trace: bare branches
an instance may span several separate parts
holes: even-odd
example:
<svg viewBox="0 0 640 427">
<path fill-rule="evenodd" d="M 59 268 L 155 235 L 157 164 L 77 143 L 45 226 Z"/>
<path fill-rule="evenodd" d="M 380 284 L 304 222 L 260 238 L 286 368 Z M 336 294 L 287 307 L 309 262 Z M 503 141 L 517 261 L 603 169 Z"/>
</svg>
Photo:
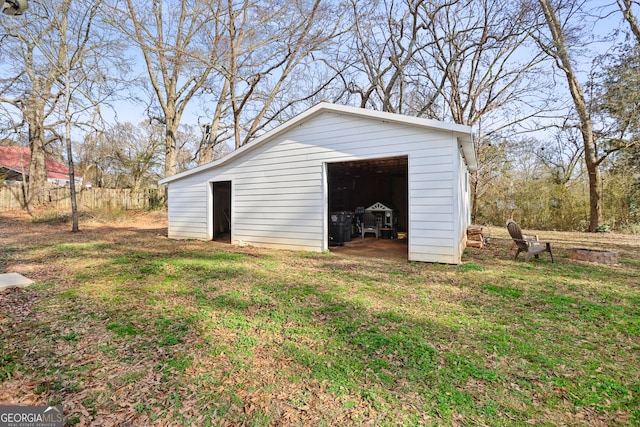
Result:
<svg viewBox="0 0 640 427">
<path fill-rule="evenodd" d="M 634 12 L 633 7 L 635 6 L 637 11 L 640 7 L 640 3 L 636 0 L 616 0 L 616 3 L 621 11 L 626 22 L 628 23 L 631 30 L 636 39 L 636 43 L 640 46 L 640 25 L 638 24 L 638 20 Z"/>
<path fill-rule="evenodd" d="M 322 52 L 340 31 L 341 20 L 339 11 L 319 0 L 308 2 L 298 0 L 290 2 L 256 2 L 252 0 L 246 0 L 241 3 L 228 2 L 224 23 L 228 36 L 229 44 L 222 57 L 220 70 L 229 88 L 229 100 L 236 149 L 248 142 L 276 116 L 272 112 L 275 104 L 287 104 L 291 106 L 308 97 L 308 92 L 296 93 L 295 86 L 306 82 L 293 80 L 303 68 L 320 66 L 320 62 L 310 65 L 316 61 L 313 52 Z M 320 87 L 326 85 L 325 80 L 309 82 Z M 312 87 L 311 94 L 319 91 Z"/>
<path fill-rule="evenodd" d="M 360 107 L 371 107 L 384 111 L 402 113 L 405 108 L 405 97 L 407 93 L 413 93 L 417 82 L 414 65 L 418 54 L 429 42 L 424 38 L 425 24 L 419 12 L 425 1 L 387 1 L 379 4 L 355 0 L 351 0 L 350 4 L 353 23 L 350 44 L 351 54 L 342 59 L 345 64 L 340 74 L 345 83 L 345 88 L 350 94 L 359 96 Z"/>
<path fill-rule="evenodd" d="M 145 62 L 147 73 L 157 101 L 162 111 L 166 128 L 166 146 L 165 175 L 169 176 L 176 173 L 177 151 L 176 134 L 182 116 L 189 103 L 204 85 L 215 65 L 211 55 L 216 51 L 217 46 L 204 46 L 202 42 L 205 38 L 216 41 L 220 40 L 220 34 L 211 33 L 211 29 L 216 29 L 215 21 L 219 18 L 215 15 L 216 9 L 209 6 L 209 2 L 199 1 L 190 3 L 184 2 L 175 3 L 156 0 L 152 2 L 134 2 L 127 0 L 127 11 L 114 11 L 125 16 L 121 29 L 134 40 Z"/>
</svg>

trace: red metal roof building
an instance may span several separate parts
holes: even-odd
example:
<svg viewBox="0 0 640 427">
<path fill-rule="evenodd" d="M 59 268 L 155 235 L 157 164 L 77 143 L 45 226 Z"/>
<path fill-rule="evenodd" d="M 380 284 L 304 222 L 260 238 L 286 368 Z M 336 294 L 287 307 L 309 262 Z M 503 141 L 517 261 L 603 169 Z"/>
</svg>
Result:
<svg viewBox="0 0 640 427">
<path fill-rule="evenodd" d="M 23 172 L 28 182 L 30 157 L 31 153 L 29 147 L 5 146 L 0 146 L 0 177 L 4 177 L 6 181 L 22 181 Z M 47 174 L 47 181 L 65 186 L 69 184 L 69 168 L 65 165 L 54 160 L 46 158 L 45 163 Z M 81 176 L 75 175 L 76 183 L 81 182 Z"/>
</svg>

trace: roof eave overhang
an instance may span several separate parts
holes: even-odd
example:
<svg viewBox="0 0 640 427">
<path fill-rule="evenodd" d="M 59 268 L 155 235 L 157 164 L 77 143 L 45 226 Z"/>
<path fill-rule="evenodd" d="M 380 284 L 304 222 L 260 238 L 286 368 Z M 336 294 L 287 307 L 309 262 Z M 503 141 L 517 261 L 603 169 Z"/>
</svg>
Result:
<svg viewBox="0 0 640 427">
<path fill-rule="evenodd" d="M 476 149 L 475 145 L 475 141 L 472 133 L 467 134 L 469 135 L 459 136 L 458 139 L 459 145 L 461 150 L 467 166 L 470 172 L 476 172 L 478 168 L 478 163 Z"/>
</svg>

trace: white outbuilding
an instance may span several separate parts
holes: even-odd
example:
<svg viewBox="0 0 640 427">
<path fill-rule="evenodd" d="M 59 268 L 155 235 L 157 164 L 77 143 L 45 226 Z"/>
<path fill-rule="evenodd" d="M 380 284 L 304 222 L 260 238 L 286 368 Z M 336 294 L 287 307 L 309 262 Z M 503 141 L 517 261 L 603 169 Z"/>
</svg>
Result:
<svg viewBox="0 0 640 427">
<path fill-rule="evenodd" d="M 217 240 L 220 235 L 230 236 L 231 244 L 322 252 L 328 250 L 331 213 L 351 211 L 378 203 L 393 209 L 397 216 L 397 228 L 408 240 L 408 260 L 458 264 L 465 246 L 467 226 L 471 224 L 469 174 L 478 168 L 472 130 L 468 126 L 326 103 L 320 103 L 219 160 L 164 179 L 159 183 L 167 186 L 168 204 L 168 237 L 176 239 L 196 239 Z"/>
</svg>

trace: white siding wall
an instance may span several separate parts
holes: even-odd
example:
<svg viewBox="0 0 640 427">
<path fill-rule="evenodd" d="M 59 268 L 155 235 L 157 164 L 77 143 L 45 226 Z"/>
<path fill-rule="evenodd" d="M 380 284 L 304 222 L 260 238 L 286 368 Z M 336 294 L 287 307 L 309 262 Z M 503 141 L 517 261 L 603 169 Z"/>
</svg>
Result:
<svg viewBox="0 0 640 427">
<path fill-rule="evenodd" d="M 409 260 L 418 261 L 453 263 L 455 259 L 454 236 L 455 229 L 454 206 L 455 195 L 454 191 L 455 173 L 454 163 L 456 156 L 456 146 L 451 142 L 455 139 L 450 133 L 427 134 L 428 140 L 409 154 L 409 229 L 408 233 L 409 241 Z"/>
<path fill-rule="evenodd" d="M 457 164 L 457 192 L 458 196 L 456 202 L 456 217 L 458 230 L 456 234 L 458 237 L 457 243 L 458 247 L 457 250 L 458 256 L 454 263 L 460 263 L 462 253 L 466 246 L 466 231 L 471 222 L 470 191 L 467 169 L 461 153 L 459 152 Z"/>
<path fill-rule="evenodd" d="M 168 234 L 169 238 L 186 239 L 190 238 L 201 239 L 207 239 L 208 203 L 207 185 L 200 176 L 200 181 L 195 181 L 189 177 L 172 183 L 168 187 Z"/>
<path fill-rule="evenodd" d="M 322 251 L 327 249 L 327 215 L 325 163 L 407 155 L 409 159 L 409 260 L 455 263 L 459 261 L 458 245 L 460 225 L 456 216 L 459 212 L 455 206 L 459 198 L 459 156 L 456 137 L 448 131 L 426 131 L 422 128 L 339 114 L 325 111 L 220 167 L 206 170 L 169 183 L 169 237 L 211 239 L 210 210 L 210 181 L 232 181 L 232 243 L 269 247 Z"/>
</svg>

